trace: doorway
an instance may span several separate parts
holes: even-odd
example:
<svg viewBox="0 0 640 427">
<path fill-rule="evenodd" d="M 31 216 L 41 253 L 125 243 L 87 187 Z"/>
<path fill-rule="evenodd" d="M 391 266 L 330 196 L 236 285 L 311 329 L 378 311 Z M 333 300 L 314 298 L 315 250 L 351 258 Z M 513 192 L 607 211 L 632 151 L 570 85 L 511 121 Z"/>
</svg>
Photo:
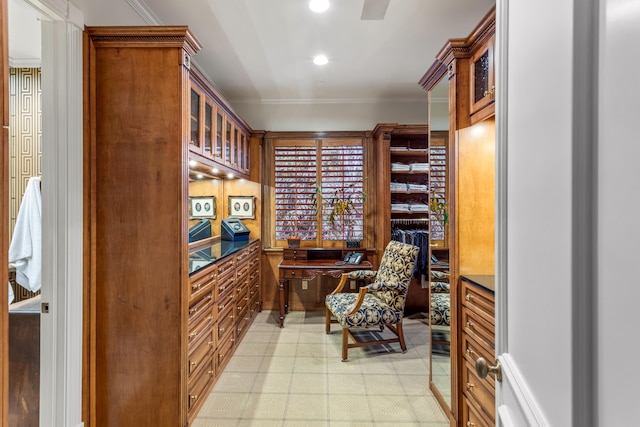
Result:
<svg viewBox="0 0 640 427">
<path fill-rule="evenodd" d="M 3 0 L 4 22 L 10 22 L 9 30 L 4 28 L 2 38 L 8 37 L 8 44 L 12 45 L 11 26 L 24 24 L 7 16 L 16 4 L 36 14 L 41 31 L 41 95 L 41 173 L 44 191 L 42 191 L 42 271 L 41 304 L 48 306 L 48 311 L 40 313 L 40 397 L 38 426 L 82 425 L 82 223 L 82 41 L 83 15 L 74 6 L 66 1 L 41 0 L 35 4 L 26 0 Z M 8 88 L 9 70 L 3 69 L 4 85 Z M 8 396 L 5 396 L 4 409 L 8 407 Z M 8 222 L 8 207 L 3 213 Z M 4 170 L 4 179 L 8 180 L 8 171 Z M 6 384 L 10 381 L 6 377 L 2 379 Z M 6 412 L 2 419 L 9 420 Z M 9 342 L 5 335 L 4 342 Z"/>
</svg>

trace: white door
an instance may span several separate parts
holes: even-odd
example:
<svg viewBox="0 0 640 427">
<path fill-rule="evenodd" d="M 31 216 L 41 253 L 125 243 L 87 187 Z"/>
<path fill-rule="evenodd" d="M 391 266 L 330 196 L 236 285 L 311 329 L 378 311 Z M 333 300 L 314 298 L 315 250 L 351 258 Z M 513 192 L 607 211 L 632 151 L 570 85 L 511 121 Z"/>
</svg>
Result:
<svg viewBox="0 0 640 427">
<path fill-rule="evenodd" d="M 531 2 L 497 1 L 497 208 L 497 233 L 496 350 L 502 371 L 502 382 L 497 384 L 496 410 L 498 426 L 617 426 L 637 424 L 638 386 L 640 371 L 637 367 L 637 320 L 633 320 L 640 294 L 636 272 L 640 254 L 639 248 L 640 145 L 638 138 L 640 86 L 640 61 L 635 53 L 640 39 L 640 3 L 635 0 L 544 0 Z"/>
</svg>

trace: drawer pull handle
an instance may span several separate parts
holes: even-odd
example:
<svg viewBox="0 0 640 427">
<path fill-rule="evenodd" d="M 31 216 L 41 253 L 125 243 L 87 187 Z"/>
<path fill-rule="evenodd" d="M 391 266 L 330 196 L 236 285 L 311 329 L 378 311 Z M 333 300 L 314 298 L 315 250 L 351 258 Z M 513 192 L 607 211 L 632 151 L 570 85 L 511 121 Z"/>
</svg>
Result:
<svg viewBox="0 0 640 427">
<path fill-rule="evenodd" d="M 198 395 L 190 395 L 190 399 L 195 401 L 196 400 L 198 399 Z"/>
<path fill-rule="evenodd" d="M 220 327 L 219 329 L 219 333 L 222 333 L 220 334 L 224 333 L 225 329 L 225 327 Z"/>
<path fill-rule="evenodd" d="M 467 421 L 466 426 L 469 427 L 475 427 L 476 424 L 470 421 Z"/>
<path fill-rule="evenodd" d="M 189 335 L 190 338 L 194 338 L 197 337 L 198 333 L 196 332 L 194 332 Z"/>
<path fill-rule="evenodd" d="M 196 314 L 198 312 L 198 308 L 196 307 L 197 308 L 193 308 L 189 310 L 189 313 L 192 314 Z"/>
<path fill-rule="evenodd" d="M 465 296 L 465 300 L 467 301 L 471 301 L 471 296 L 470 294 L 466 294 Z"/>
<path fill-rule="evenodd" d="M 467 348 L 466 350 L 466 354 L 470 356 L 473 356 L 471 355 L 475 354 L 473 350 L 471 348 Z"/>
<path fill-rule="evenodd" d="M 214 375 L 214 371 L 212 370 L 210 370 L 207 372 L 209 376 L 213 376 Z"/>
<path fill-rule="evenodd" d="M 198 366 L 198 362 L 191 362 L 191 366 L 194 367 Z"/>
<path fill-rule="evenodd" d="M 213 317 L 215 316 L 211 315 L 209 317 L 208 315 L 208 320 L 211 321 L 215 318 Z"/>
<path fill-rule="evenodd" d="M 291 276 L 295 276 L 295 271 L 292 271 L 291 274 Z"/>
<path fill-rule="evenodd" d="M 470 391 L 475 387 L 475 385 L 471 383 L 468 383 L 467 381 L 466 385 L 466 389 Z"/>
<path fill-rule="evenodd" d="M 207 344 L 211 347 L 213 347 L 214 343 L 214 341 L 209 341 Z"/>
<path fill-rule="evenodd" d="M 465 323 L 467 329 L 473 329 L 473 325 L 474 326 L 470 321 L 467 321 L 466 324 Z"/>
<path fill-rule="evenodd" d="M 225 355 L 226 354 L 221 354 L 223 353 L 219 354 L 219 361 L 222 361 L 224 359 Z"/>
</svg>

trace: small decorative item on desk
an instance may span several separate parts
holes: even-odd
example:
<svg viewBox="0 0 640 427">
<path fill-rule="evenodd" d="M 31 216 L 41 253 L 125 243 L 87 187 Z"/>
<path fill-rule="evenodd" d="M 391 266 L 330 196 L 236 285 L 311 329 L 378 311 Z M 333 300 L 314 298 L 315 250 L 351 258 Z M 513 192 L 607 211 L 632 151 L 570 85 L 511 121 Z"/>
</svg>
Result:
<svg viewBox="0 0 640 427">
<path fill-rule="evenodd" d="M 359 248 L 360 246 L 360 240 L 358 239 L 347 239 L 346 242 L 346 247 L 349 248 Z"/>
<path fill-rule="evenodd" d="M 289 248 L 299 248 L 300 246 L 300 242 L 301 240 L 299 236 L 294 235 L 287 238 L 287 243 Z"/>
</svg>

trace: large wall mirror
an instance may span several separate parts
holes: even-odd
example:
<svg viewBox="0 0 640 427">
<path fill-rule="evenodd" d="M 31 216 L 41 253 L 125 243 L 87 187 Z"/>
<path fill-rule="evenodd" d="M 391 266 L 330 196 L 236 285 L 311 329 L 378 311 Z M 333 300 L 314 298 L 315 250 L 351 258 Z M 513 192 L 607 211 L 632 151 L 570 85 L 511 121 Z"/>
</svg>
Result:
<svg viewBox="0 0 640 427">
<path fill-rule="evenodd" d="M 451 319 L 455 316 L 451 302 L 452 288 L 449 279 L 449 261 L 450 257 L 448 240 L 449 192 L 448 186 L 449 162 L 449 81 L 445 74 L 429 91 L 429 145 L 430 179 L 429 185 L 430 199 L 430 225 L 429 223 L 431 257 L 430 270 L 430 291 L 429 295 L 430 305 L 430 387 L 442 405 L 451 410 L 452 406 Z"/>
</svg>

